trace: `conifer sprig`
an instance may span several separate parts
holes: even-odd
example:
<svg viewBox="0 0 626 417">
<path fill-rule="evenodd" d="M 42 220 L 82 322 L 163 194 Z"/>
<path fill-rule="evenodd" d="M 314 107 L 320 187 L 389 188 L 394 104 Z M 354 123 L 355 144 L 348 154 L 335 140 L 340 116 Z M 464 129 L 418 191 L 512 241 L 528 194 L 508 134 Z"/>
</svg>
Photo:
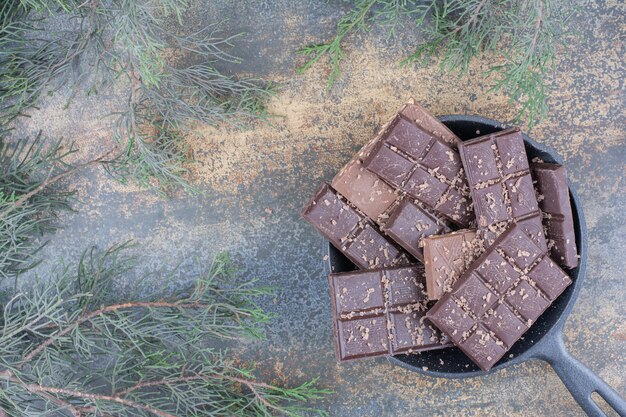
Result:
<svg viewBox="0 0 626 417">
<path fill-rule="evenodd" d="M 219 349 L 211 342 L 248 336 L 261 337 L 259 325 L 271 318 L 252 301 L 256 297 L 270 294 L 271 290 L 238 281 L 228 257 L 219 254 L 205 273 L 201 273 L 187 289 L 137 297 L 130 301 L 117 296 L 115 289 L 133 270 L 134 260 L 126 255 L 128 243 L 103 251 L 91 249 L 83 254 L 76 271 L 67 267 L 58 269 L 54 276 L 28 287 L 23 286 L 13 297 L 4 300 L 0 324 L 0 415 L 13 417 L 57 413 L 74 417 L 93 416 L 266 416 L 281 415 L 298 416 L 305 412 L 324 415 L 308 406 L 307 402 L 323 397 L 328 391 L 315 387 L 315 379 L 293 388 L 285 388 L 256 380 L 252 369 L 230 361 L 227 351 Z"/>
<path fill-rule="evenodd" d="M 198 122 L 210 125 L 226 123 L 241 126 L 256 118 L 268 118 L 265 102 L 274 92 L 272 85 L 253 78 L 236 78 L 216 70 L 217 61 L 240 62 L 227 51 L 237 36 L 221 36 L 219 24 L 212 24 L 192 33 L 183 31 L 183 16 L 188 7 L 188 0 L 55 0 L 59 4 L 38 0 L 9 0 L 0 9 L 0 120 L 9 121 L 23 114 L 38 101 L 39 97 L 61 86 L 70 85 L 75 95 L 80 88 L 91 94 L 113 88 L 127 92 L 125 102 L 114 115 L 117 119 L 114 140 L 120 147 L 126 149 L 109 168 L 115 177 L 123 181 L 132 180 L 143 186 L 150 186 L 165 194 L 180 188 L 193 193 L 198 190 L 188 184 L 186 164 L 190 161 L 180 138 L 191 125 Z M 49 30 L 53 20 L 65 19 L 65 29 Z"/>
<path fill-rule="evenodd" d="M 352 10 L 339 20 L 335 35 L 329 43 L 304 47 L 298 52 L 311 57 L 298 71 L 303 72 L 324 58 L 328 58 L 331 71 L 328 85 L 329 89 L 340 76 L 340 63 L 346 57 L 342 44 L 347 36 L 375 25 L 389 26 L 391 35 L 399 19 L 408 16 L 426 36 L 426 42 L 418 46 L 414 52 L 401 62 L 405 65 L 416 63 L 422 65 L 433 59 L 440 61 L 440 70 L 464 74 L 473 60 L 485 58 L 496 60 L 484 75 L 495 75 L 495 81 L 490 87 L 490 91 L 504 91 L 517 106 L 518 110 L 516 121 L 525 120 L 531 127 L 546 115 L 552 75 L 554 71 L 557 48 L 564 43 L 567 32 L 567 24 L 572 14 L 571 4 L 549 0 L 529 0 L 525 1 L 509 0 L 430 0 L 425 3 L 397 0 L 356 0 Z"/>
<path fill-rule="evenodd" d="M 55 220 L 59 211 L 71 209 L 69 204 L 73 193 L 59 190 L 54 184 L 75 172 L 90 165 L 103 162 L 107 155 L 103 155 L 86 163 L 70 165 L 67 161 L 68 156 L 75 152 L 75 147 L 64 148 L 59 141 L 46 146 L 39 135 L 34 141 L 21 140 L 13 144 L 5 142 L 0 133 L 0 282 L 6 278 L 14 276 L 31 268 L 38 262 L 34 255 L 45 244 L 34 239 L 56 228 Z"/>
</svg>

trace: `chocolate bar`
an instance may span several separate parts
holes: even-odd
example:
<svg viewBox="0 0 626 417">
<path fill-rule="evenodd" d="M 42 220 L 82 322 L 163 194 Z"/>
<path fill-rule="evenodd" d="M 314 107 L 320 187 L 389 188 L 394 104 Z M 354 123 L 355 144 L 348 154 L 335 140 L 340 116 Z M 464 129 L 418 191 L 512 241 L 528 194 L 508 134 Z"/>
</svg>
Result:
<svg viewBox="0 0 626 417">
<path fill-rule="evenodd" d="M 363 162 L 385 135 L 390 127 L 399 116 L 395 115 L 381 130 L 377 136 L 363 147 L 352 160 L 348 162 L 334 178 L 331 185 L 353 205 L 377 223 L 382 231 L 391 237 L 402 247 L 419 260 L 423 262 L 422 238 L 433 234 L 444 233 L 450 230 L 451 224 L 447 219 L 415 199 L 399 193 L 375 174 L 364 168 Z M 460 141 L 450 130 L 419 104 L 412 102 L 404 106 L 398 114 L 404 118 L 412 121 L 444 142 L 455 148 Z"/>
<path fill-rule="evenodd" d="M 458 137 L 426 109 L 411 99 L 403 108 L 387 122 L 383 126 L 375 137 L 363 146 L 357 153 L 339 172 L 332 181 L 331 185 L 371 219 L 375 219 L 387 209 L 394 199 L 389 196 L 396 190 L 382 182 L 378 176 L 371 174 L 363 169 L 362 162 L 367 159 L 375 147 L 387 133 L 390 128 L 399 116 L 416 124 L 433 136 L 438 138 L 449 146 L 455 149 L 461 141 Z"/>
<path fill-rule="evenodd" d="M 430 209 L 462 227 L 468 227 L 474 218 L 471 208 L 471 201 L 462 166 L 458 152 L 443 140 L 418 126 L 404 111 L 399 113 L 379 136 L 368 152 L 362 163 L 365 168 L 375 174 L 400 193 L 409 195 Z"/>
<path fill-rule="evenodd" d="M 422 238 L 433 234 L 444 233 L 450 230 L 450 222 L 428 209 L 424 205 L 408 196 L 399 195 L 383 181 L 374 174 L 364 169 L 361 164 L 352 164 L 345 168 L 333 181 L 349 194 L 348 201 L 353 204 L 371 218 L 379 225 L 381 231 L 388 235 L 397 242 L 400 246 L 419 260 L 423 262 Z"/>
<path fill-rule="evenodd" d="M 315 227 L 339 250 L 359 268 L 364 269 L 387 267 L 398 265 L 407 265 L 412 263 L 410 257 L 390 240 L 381 233 L 375 223 L 353 207 L 328 184 L 323 184 L 318 190 L 315 195 L 302 210 L 302 217 Z"/>
<path fill-rule="evenodd" d="M 572 213 L 565 168 L 561 165 L 549 163 L 531 163 L 531 170 L 537 186 L 539 206 L 543 215 L 543 223 L 546 229 L 546 235 L 551 258 L 558 264 L 566 268 L 575 268 L 578 264 L 578 260 Z"/>
<path fill-rule="evenodd" d="M 478 226 L 484 229 L 487 246 L 503 231 L 507 229 L 512 220 L 525 226 L 526 232 L 532 235 L 539 245 L 544 244 L 540 241 L 545 239 L 542 229 L 540 213 L 533 186 L 522 135 L 518 128 L 512 128 L 464 142 L 459 146 L 459 152 L 466 173 Z"/>
<path fill-rule="evenodd" d="M 571 282 L 570 277 L 547 256 L 547 245 L 538 246 L 535 240 L 526 234 L 521 226 L 513 223 L 470 267 L 458 280 L 452 291 L 444 294 L 440 300 L 430 309 L 426 316 L 483 370 L 487 371 L 498 361 L 563 291 Z"/>
<path fill-rule="evenodd" d="M 406 354 L 451 346 L 450 342 L 433 326 L 423 318 L 427 310 L 428 302 L 425 292 L 424 269 L 420 265 L 411 267 L 393 268 L 333 274 L 329 275 L 329 282 L 335 333 L 335 344 L 338 361 L 342 361 L 374 356 Z"/>
<path fill-rule="evenodd" d="M 484 241 L 480 233 L 475 230 L 461 230 L 446 234 L 430 236 L 424 239 L 424 259 L 427 293 L 430 300 L 438 300 L 445 292 L 449 292 L 460 276 L 469 268 L 470 264 L 484 252 Z"/>
</svg>

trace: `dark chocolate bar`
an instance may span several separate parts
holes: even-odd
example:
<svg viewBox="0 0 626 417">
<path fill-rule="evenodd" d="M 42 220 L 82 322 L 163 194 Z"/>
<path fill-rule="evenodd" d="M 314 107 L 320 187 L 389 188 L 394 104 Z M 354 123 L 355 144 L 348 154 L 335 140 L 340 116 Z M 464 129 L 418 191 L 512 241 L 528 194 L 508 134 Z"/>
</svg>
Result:
<svg viewBox="0 0 626 417">
<path fill-rule="evenodd" d="M 323 184 L 315 195 L 302 210 L 302 217 L 318 229 L 329 241 L 358 267 L 364 269 L 387 267 L 398 265 L 407 265 L 412 263 L 409 256 L 389 239 L 382 235 L 375 223 L 353 207 L 328 184 Z"/>
<path fill-rule="evenodd" d="M 426 321 L 424 317 L 428 306 L 428 300 L 425 293 L 424 269 L 419 265 L 410 267 L 394 268 L 333 274 L 329 275 L 329 282 L 335 333 L 335 342 L 337 357 L 339 361 L 375 356 L 405 354 L 451 346 L 448 340 L 433 326 Z"/>
<path fill-rule="evenodd" d="M 567 268 L 575 268 L 578 264 L 578 260 L 573 220 L 565 168 L 561 165 L 549 163 L 532 163 L 531 168 L 538 193 L 539 208 L 541 209 L 551 258 L 558 264 Z"/>
<path fill-rule="evenodd" d="M 468 269 L 472 262 L 484 252 L 484 241 L 479 231 L 473 230 L 461 230 L 446 234 L 430 236 L 424 239 L 424 260 L 427 292 L 430 300 L 438 300 L 446 292 L 450 291 L 460 276 Z"/>
<path fill-rule="evenodd" d="M 401 112 L 396 117 L 379 136 L 376 142 L 363 160 L 363 166 L 403 194 L 409 195 L 430 209 L 462 227 L 468 227 L 474 218 L 471 206 L 471 201 L 462 166 L 457 150 L 450 146 L 445 141 L 420 127 L 411 119 L 406 117 L 406 112 Z"/>
<path fill-rule="evenodd" d="M 469 185 L 475 213 L 479 228 L 484 228 L 488 246 L 500 233 L 508 228 L 510 222 L 515 221 L 528 227 L 527 232 L 532 233 L 538 244 L 543 244 L 539 241 L 545 238 L 542 233 L 535 235 L 541 229 L 541 217 L 533 186 L 522 135 L 517 127 L 506 130 L 467 141 L 458 146 Z"/>
<path fill-rule="evenodd" d="M 486 250 L 457 281 L 452 291 L 443 295 L 427 314 L 428 318 L 442 331 L 483 370 L 489 370 L 510 348 L 564 290 L 571 282 L 570 277 L 547 256 L 547 246 L 538 246 L 535 240 L 528 236 L 519 225 L 513 222 L 510 227 L 496 239 L 493 245 Z"/>
</svg>

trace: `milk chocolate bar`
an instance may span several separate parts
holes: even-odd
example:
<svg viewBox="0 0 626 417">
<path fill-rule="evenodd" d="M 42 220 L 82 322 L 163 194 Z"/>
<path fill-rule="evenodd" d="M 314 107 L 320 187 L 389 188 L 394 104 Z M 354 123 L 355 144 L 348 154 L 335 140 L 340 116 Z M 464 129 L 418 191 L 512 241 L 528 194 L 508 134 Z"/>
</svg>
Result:
<svg viewBox="0 0 626 417">
<path fill-rule="evenodd" d="M 423 250 L 422 239 L 427 236 L 440 233 L 445 233 L 451 230 L 449 221 L 408 196 L 399 195 L 383 181 L 374 174 L 364 169 L 361 164 L 353 164 L 342 171 L 333 181 L 349 194 L 348 200 L 375 221 L 379 225 L 380 230 L 396 241 L 400 246 L 419 260 L 423 262 Z"/>
<path fill-rule="evenodd" d="M 365 168 L 376 175 L 401 194 L 406 194 L 417 200 L 426 207 L 443 216 L 461 227 L 468 227 L 474 218 L 471 206 L 471 201 L 462 166 L 457 150 L 449 145 L 445 141 L 423 129 L 406 116 L 406 112 L 400 112 L 379 136 L 368 152 L 362 163 Z"/>
<path fill-rule="evenodd" d="M 532 163 L 531 168 L 538 193 L 539 208 L 541 209 L 551 258 L 558 264 L 566 268 L 575 268 L 578 264 L 578 259 L 571 206 L 565 168 L 561 165 L 549 163 Z"/>
<path fill-rule="evenodd" d="M 513 128 L 469 140 L 459 145 L 459 152 L 466 173 L 478 226 L 484 229 L 488 245 L 514 221 L 524 226 L 529 234 L 541 245 L 544 238 L 541 217 L 533 186 L 522 135 L 518 128 Z"/>
<path fill-rule="evenodd" d="M 425 293 L 424 270 L 421 266 L 406 267 L 372 270 L 333 274 L 329 275 L 329 282 L 335 333 L 336 358 L 340 361 L 376 356 L 406 354 L 451 346 L 450 342 L 433 326 L 424 319 L 428 306 L 428 300 Z"/>
<path fill-rule="evenodd" d="M 363 161 L 368 158 L 375 147 L 385 136 L 396 120 L 400 116 L 420 127 L 425 131 L 438 138 L 449 146 L 456 149 L 461 140 L 426 109 L 413 100 L 411 100 L 381 128 L 377 135 L 360 149 L 356 154 L 339 172 L 330 184 L 360 210 L 372 219 L 377 219 L 391 204 L 396 198 L 391 196 L 396 190 L 386 184 L 377 176 L 363 169 Z"/>
<path fill-rule="evenodd" d="M 520 226 L 513 223 L 470 267 L 458 280 L 451 292 L 445 294 L 429 311 L 426 316 L 483 370 L 488 371 L 529 328 L 548 307 L 571 283 L 570 277 L 549 258 L 547 245 L 538 246 L 535 240 L 528 236 Z"/>
<path fill-rule="evenodd" d="M 398 117 L 402 117 L 415 123 L 455 149 L 460 141 L 450 130 L 419 104 L 412 102 L 406 105 L 384 126 L 376 137 L 362 148 L 353 159 L 346 164 L 334 178 L 331 185 L 353 205 L 377 223 L 382 231 L 391 237 L 402 247 L 419 260 L 423 262 L 422 243 L 422 238 L 433 234 L 444 233 L 450 230 L 451 224 L 447 219 L 415 199 L 401 194 L 375 174 L 367 170 L 363 165 L 363 160 L 368 158 L 374 148 L 385 136 Z"/>
<path fill-rule="evenodd" d="M 323 184 L 318 190 L 315 195 L 302 210 L 302 217 L 310 223 L 339 250 L 359 268 L 364 269 L 387 267 L 398 265 L 408 265 L 412 262 L 409 256 L 389 239 L 382 235 L 375 223 L 353 207 L 328 184 Z"/>
<path fill-rule="evenodd" d="M 470 264 L 484 252 L 484 241 L 479 231 L 473 230 L 461 230 L 446 234 L 430 236 L 424 239 L 424 259 L 427 293 L 430 300 L 438 300 L 445 292 L 449 292 L 460 276 L 469 268 Z"/>
</svg>

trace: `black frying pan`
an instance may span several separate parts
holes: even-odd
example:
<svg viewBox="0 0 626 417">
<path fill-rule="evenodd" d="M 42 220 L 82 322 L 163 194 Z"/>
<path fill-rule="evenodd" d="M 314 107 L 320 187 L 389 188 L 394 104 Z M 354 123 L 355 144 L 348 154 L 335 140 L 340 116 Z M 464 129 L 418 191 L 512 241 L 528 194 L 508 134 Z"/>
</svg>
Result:
<svg viewBox="0 0 626 417">
<path fill-rule="evenodd" d="M 580 256 L 580 262 L 578 268 L 567 271 L 574 282 L 536 322 L 523 337 L 489 372 L 482 371 L 457 348 L 429 351 L 416 355 L 400 355 L 389 358 L 391 362 L 404 368 L 434 377 L 461 378 L 481 376 L 530 359 L 539 359 L 547 361 L 555 370 L 578 403 L 589 416 L 606 416 L 590 395 L 595 391 L 622 416 L 626 416 L 626 401 L 617 394 L 613 389 L 590 370 L 567 352 L 562 339 L 562 329 L 582 286 L 587 262 L 587 239 L 586 228 L 580 200 L 570 184 L 570 191 L 577 245 Z M 504 129 L 506 126 L 493 120 L 475 116 L 451 115 L 438 118 L 461 139 L 465 140 Z M 539 157 L 546 162 L 562 163 L 562 159 L 551 149 L 524 135 L 526 150 L 529 158 Z M 329 243 L 328 267 L 333 273 L 354 270 L 355 266 Z"/>
</svg>

